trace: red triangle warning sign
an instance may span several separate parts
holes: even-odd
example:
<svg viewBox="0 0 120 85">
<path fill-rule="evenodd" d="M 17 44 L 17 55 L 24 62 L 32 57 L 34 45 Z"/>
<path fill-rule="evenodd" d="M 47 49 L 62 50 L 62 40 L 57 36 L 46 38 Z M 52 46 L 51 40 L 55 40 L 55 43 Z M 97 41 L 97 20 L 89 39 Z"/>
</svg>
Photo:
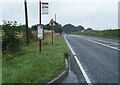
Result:
<svg viewBox="0 0 120 85">
<path fill-rule="evenodd" d="M 56 25 L 54 20 L 52 18 L 50 22 L 49 23 L 50 28 L 51 27 L 55 27 Z"/>
</svg>

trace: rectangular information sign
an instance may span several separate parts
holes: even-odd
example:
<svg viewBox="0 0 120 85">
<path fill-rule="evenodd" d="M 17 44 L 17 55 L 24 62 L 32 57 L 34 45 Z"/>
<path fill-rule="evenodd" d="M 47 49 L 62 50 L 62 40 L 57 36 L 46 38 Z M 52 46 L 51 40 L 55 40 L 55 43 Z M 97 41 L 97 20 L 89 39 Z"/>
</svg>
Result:
<svg viewBox="0 0 120 85">
<path fill-rule="evenodd" d="M 42 2 L 42 14 L 48 14 L 48 3 Z"/>
<path fill-rule="evenodd" d="M 43 25 L 39 25 L 38 23 L 37 27 L 38 37 L 38 39 L 43 39 Z"/>
</svg>

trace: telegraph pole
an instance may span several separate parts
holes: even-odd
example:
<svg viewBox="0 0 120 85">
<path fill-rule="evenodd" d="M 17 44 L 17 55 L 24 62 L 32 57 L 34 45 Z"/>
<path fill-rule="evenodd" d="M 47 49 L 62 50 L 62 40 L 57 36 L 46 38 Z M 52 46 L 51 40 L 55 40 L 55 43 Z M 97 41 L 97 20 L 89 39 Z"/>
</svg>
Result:
<svg viewBox="0 0 120 85">
<path fill-rule="evenodd" d="M 56 21 L 56 13 L 55 15 L 55 23 Z"/>
<path fill-rule="evenodd" d="M 28 1 L 24 0 L 25 10 L 25 16 L 26 28 L 26 42 L 28 46 L 29 42 L 29 38 L 28 33 L 29 35 L 28 30 L 28 19 L 27 6 L 27 2 Z"/>
<path fill-rule="evenodd" d="M 40 5 L 39 10 L 40 8 L 39 13 L 40 11 L 39 19 L 40 17 L 39 22 L 40 26 L 41 24 L 41 0 L 39 0 L 39 7 Z M 39 45 L 39 49 L 41 53 L 42 40 L 40 38 Z"/>
</svg>

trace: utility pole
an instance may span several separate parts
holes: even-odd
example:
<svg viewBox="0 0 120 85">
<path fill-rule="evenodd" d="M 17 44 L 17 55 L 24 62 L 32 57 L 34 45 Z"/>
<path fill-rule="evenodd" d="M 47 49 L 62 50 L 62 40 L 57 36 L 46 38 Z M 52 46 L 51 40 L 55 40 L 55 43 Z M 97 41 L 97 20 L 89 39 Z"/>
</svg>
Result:
<svg viewBox="0 0 120 85">
<path fill-rule="evenodd" d="M 40 11 L 39 19 L 40 17 L 39 22 L 40 26 L 41 24 L 41 0 L 39 0 L 39 7 L 40 5 L 39 10 L 40 8 L 39 13 Z M 39 45 L 39 49 L 41 53 L 42 40 L 40 38 Z"/>
<path fill-rule="evenodd" d="M 29 42 L 29 38 L 28 33 L 29 35 L 28 31 L 29 33 L 28 28 L 28 20 L 27 7 L 27 2 L 28 1 L 24 0 L 25 10 L 25 16 L 26 28 L 26 42 L 28 46 Z"/>
<path fill-rule="evenodd" d="M 55 15 L 55 23 L 56 21 L 56 13 Z"/>
</svg>

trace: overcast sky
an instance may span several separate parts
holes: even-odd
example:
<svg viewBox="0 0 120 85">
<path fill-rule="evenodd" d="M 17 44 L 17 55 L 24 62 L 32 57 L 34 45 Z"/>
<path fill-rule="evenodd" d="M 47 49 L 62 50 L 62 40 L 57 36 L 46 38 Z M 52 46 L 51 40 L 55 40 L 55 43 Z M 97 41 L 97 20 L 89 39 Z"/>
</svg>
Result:
<svg viewBox="0 0 120 85">
<path fill-rule="evenodd" d="M 68 24 L 68 23 L 72 24 L 76 26 L 81 25 L 85 27 L 86 28 L 90 27 L 91 28 L 99 30 L 102 29 L 111 29 L 118 28 L 118 0 L 58 0 L 41 0 L 44 2 L 48 2 L 49 4 L 49 14 L 47 15 L 42 15 L 42 23 L 45 24 L 49 23 L 50 19 L 54 18 L 55 12 L 57 16 L 57 22 L 58 22 L 63 25 Z M 2 9 L 0 9 L 0 24 L 2 23 L 2 20 L 9 20 L 16 21 L 23 24 L 25 23 L 24 9 L 24 5 L 23 1 L 25 0 L 1 0 L 0 3 L 0 8 L 2 7 Z M 28 2 L 28 12 L 29 26 L 31 26 L 39 23 L 39 10 L 38 12 L 39 7 L 38 0 L 27 0 Z"/>
</svg>

